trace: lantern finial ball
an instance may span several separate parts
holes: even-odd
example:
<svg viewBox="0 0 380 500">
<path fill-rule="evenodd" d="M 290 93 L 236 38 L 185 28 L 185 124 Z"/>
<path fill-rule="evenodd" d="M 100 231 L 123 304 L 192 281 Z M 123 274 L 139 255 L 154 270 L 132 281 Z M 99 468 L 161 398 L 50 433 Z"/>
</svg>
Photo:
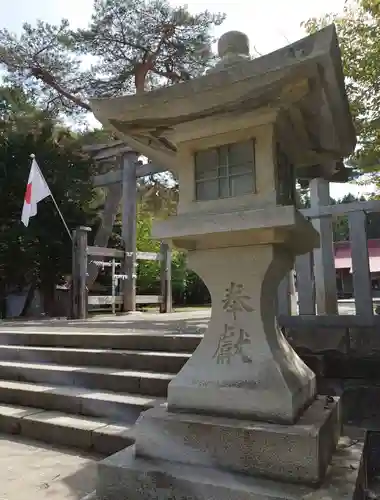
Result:
<svg viewBox="0 0 380 500">
<path fill-rule="evenodd" d="M 218 42 L 218 54 L 221 59 L 230 56 L 242 56 L 249 57 L 250 53 L 249 43 L 249 39 L 247 35 L 239 31 L 229 31 L 221 36 Z"/>
</svg>

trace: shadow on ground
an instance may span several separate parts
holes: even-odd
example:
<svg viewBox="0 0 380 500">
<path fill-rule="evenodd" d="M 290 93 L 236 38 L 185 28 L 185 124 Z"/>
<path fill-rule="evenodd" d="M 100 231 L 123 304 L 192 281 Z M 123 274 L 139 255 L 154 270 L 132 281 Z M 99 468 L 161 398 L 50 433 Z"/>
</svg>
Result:
<svg viewBox="0 0 380 500">
<path fill-rule="evenodd" d="M 96 465 L 97 464 L 93 463 L 85 466 L 71 475 L 64 477 L 63 481 L 66 485 L 70 491 L 73 500 L 81 500 L 87 495 L 91 493 L 95 490 L 96 486 L 96 478 L 97 470 Z"/>
<path fill-rule="evenodd" d="M 19 437 L 6 435 L 0 435 L 0 498 L 10 500 L 50 500 L 54 498 L 61 500 L 81 500 L 95 489 L 96 469 L 96 464 L 101 457 L 49 445 Z"/>
</svg>

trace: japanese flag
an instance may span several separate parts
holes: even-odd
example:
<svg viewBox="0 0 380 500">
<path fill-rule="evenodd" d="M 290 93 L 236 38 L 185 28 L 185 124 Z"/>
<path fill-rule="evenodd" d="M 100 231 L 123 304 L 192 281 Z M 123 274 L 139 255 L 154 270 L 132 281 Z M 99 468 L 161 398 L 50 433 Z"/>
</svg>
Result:
<svg viewBox="0 0 380 500">
<path fill-rule="evenodd" d="M 37 214 L 37 203 L 51 195 L 50 190 L 41 172 L 35 159 L 33 159 L 25 194 L 21 219 L 24 225 L 27 227 L 29 223 L 29 219 Z"/>
</svg>

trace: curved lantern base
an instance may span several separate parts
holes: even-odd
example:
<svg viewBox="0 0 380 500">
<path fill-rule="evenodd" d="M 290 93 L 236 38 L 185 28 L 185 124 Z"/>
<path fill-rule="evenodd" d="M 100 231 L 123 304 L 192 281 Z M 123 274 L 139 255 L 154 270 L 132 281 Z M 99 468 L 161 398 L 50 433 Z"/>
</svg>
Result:
<svg viewBox="0 0 380 500">
<path fill-rule="evenodd" d="M 212 298 L 212 314 L 208 329 L 202 341 L 191 358 L 168 386 L 168 411 L 186 411 L 281 423 L 293 423 L 305 407 L 315 399 L 316 391 L 315 375 L 298 356 L 290 346 L 277 326 L 276 317 L 277 289 L 284 275 L 292 269 L 293 257 L 282 245 L 265 245 L 193 251 L 189 253 L 189 266 L 200 275 L 208 287 Z"/>
</svg>

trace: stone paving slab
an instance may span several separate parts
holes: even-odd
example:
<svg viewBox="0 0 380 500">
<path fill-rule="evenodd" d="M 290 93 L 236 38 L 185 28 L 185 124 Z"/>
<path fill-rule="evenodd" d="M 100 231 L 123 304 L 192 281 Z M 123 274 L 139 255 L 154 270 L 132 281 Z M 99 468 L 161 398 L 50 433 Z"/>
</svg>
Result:
<svg viewBox="0 0 380 500">
<path fill-rule="evenodd" d="M 95 488 L 96 482 L 96 463 L 103 458 L 97 456 L 75 452 L 46 445 L 22 438 L 2 435 L 0 433 L 0 500 L 96 500 L 91 494 Z"/>
<path fill-rule="evenodd" d="M 97 456 L 83 454 L 43 445 L 24 439 L 0 435 L 0 500 L 81 500 L 95 489 L 96 468 Z"/>
</svg>

